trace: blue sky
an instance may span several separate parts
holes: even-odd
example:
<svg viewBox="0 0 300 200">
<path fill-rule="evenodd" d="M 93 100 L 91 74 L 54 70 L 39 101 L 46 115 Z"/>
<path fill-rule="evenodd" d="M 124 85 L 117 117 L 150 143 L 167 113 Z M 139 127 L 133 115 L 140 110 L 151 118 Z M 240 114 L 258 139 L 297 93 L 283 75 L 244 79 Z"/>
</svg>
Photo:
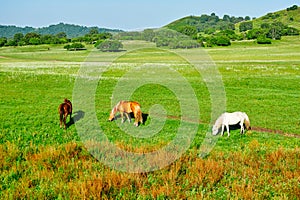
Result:
<svg viewBox="0 0 300 200">
<path fill-rule="evenodd" d="M 252 0 L 248 1 L 236 0 L 80 0 L 5 0 L 1 3 L 0 22 L 1 25 L 11 25 L 22 26 L 43 27 L 62 22 L 87 26 L 94 26 L 127 30 L 137 30 L 145 28 L 155 28 L 163 26 L 179 18 L 191 15 L 199 16 L 202 14 L 209 14 L 214 13 L 222 18 L 224 14 L 237 17 L 242 16 L 259 17 L 267 13 L 281 10 L 296 4 L 299 6 L 299 0 Z"/>
</svg>

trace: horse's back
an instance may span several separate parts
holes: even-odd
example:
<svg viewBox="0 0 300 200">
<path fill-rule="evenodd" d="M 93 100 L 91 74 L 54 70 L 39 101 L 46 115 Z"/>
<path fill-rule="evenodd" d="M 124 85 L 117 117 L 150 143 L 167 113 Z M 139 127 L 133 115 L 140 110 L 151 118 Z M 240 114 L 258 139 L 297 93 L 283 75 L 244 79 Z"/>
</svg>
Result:
<svg viewBox="0 0 300 200">
<path fill-rule="evenodd" d="M 233 113 L 225 112 L 223 117 L 224 117 L 223 123 L 226 124 L 233 125 L 238 123 L 244 119 L 242 112 L 239 111 L 235 112 L 231 112 Z"/>
<path fill-rule="evenodd" d="M 118 109 L 123 112 L 131 113 L 132 112 L 136 112 L 134 111 L 140 109 L 140 104 L 138 102 L 134 101 L 120 101 L 118 104 Z"/>
<path fill-rule="evenodd" d="M 72 113 L 72 105 L 68 104 L 70 103 L 65 103 L 65 102 L 61 104 L 60 104 L 58 109 L 59 113 L 59 114 Z"/>
<path fill-rule="evenodd" d="M 134 112 L 134 111 L 139 110 L 140 110 L 140 104 L 138 102 L 134 101 L 130 103 L 131 110 Z"/>
</svg>

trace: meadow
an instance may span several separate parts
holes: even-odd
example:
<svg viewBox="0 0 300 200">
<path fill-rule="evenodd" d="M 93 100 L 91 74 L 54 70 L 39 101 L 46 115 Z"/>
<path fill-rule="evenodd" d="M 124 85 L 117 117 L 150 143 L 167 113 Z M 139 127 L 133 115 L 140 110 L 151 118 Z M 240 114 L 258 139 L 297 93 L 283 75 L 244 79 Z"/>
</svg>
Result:
<svg viewBox="0 0 300 200">
<path fill-rule="evenodd" d="M 46 45 L 19 47 L 5 47 L 0 50 L 0 198 L 15 199 L 156 199 L 300 199 L 300 117 L 298 112 L 300 95 L 300 37 L 296 37 L 283 37 L 281 41 L 276 41 L 271 45 L 258 45 L 253 42 L 233 42 L 232 46 L 208 48 L 204 50 L 220 72 L 226 96 L 225 109 L 230 112 L 238 110 L 246 112 L 250 118 L 252 130 L 241 136 L 238 129 L 232 130 L 229 139 L 226 134 L 217 139 L 216 145 L 208 155 L 200 156 L 203 141 L 211 127 L 212 113 L 211 93 L 202 74 L 183 57 L 179 56 L 183 50 L 171 50 L 157 48 L 152 43 L 137 41 L 124 41 L 124 51 L 111 53 L 96 51 L 90 45 L 87 51 L 67 51 L 58 45 Z M 146 154 L 160 149 L 169 144 L 176 138 L 177 130 L 184 124 L 188 129 L 195 130 L 195 135 L 187 150 L 175 161 L 159 170 L 136 173 L 121 172 L 106 165 L 97 158 L 97 154 L 91 154 L 79 130 L 81 125 L 89 122 L 89 110 L 85 110 L 78 100 L 74 98 L 79 96 L 95 102 L 90 107 L 97 117 L 97 123 L 110 141 L 120 148 L 126 151 Z M 107 122 L 109 113 L 118 97 L 119 91 L 130 91 L 134 87 L 129 99 L 141 102 L 142 110 L 148 117 L 144 124 L 137 128 L 133 127 L 133 123 Z M 74 104 L 74 112 L 75 124 L 69 123 L 68 130 L 60 129 L 57 108 L 64 98 L 70 98 Z M 200 110 L 197 115 L 185 119 L 181 110 L 182 101 L 191 103 L 185 91 L 190 87 L 194 92 L 197 105 L 187 105 Z M 89 83 L 98 85 L 90 98 L 88 89 Z M 198 50 L 185 50 L 189 55 L 197 54 Z M 158 103 L 160 116 L 155 116 L 155 107 Z M 77 86 L 79 80 L 87 84 Z M 177 90 L 183 97 L 178 99 Z M 155 123 L 161 124 L 156 128 Z M 157 159 L 162 161 L 164 156 Z M 130 74 L 137 71 L 137 75 Z"/>
</svg>

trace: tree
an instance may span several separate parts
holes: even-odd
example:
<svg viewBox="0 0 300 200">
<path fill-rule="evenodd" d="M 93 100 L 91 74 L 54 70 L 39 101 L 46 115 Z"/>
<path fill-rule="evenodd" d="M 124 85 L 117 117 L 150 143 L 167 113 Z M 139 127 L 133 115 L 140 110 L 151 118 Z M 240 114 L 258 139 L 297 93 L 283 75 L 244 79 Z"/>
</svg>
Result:
<svg viewBox="0 0 300 200">
<path fill-rule="evenodd" d="M 25 39 L 26 44 L 37 44 L 39 39 L 40 39 L 40 34 L 33 32 L 29 32 L 31 33 L 27 33 L 24 37 L 24 41 Z"/>
<path fill-rule="evenodd" d="M 145 29 L 142 34 L 143 39 L 147 41 L 151 41 L 149 42 L 153 41 L 153 39 L 155 36 L 155 31 L 154 33 L 153 29 Z"/>
<path fill-rule="evenodd" d="M 33 45 L 37 45 L 41 44 L 41 42 L 40 38 L 30 38 L 28 44 Z"/>
<path fill-rule="evenodd" d="M 246 22 L 241 22 L 239 26 L 240 33 L 241 32 L 243 32 L 248 30 L 252 30 L 253 28 L 253 22 L 252 21 L 248 21 Z"/>
<path fill-rule="evenodd" d="M 24 36 L 23 33 L 16 33 L 14 36 L 14 40 L 18 43 L 22 40 L 23 40 Z"/>
<path fill-rule="evenodd" d="M 268 38 L 264 35 L 260 35 L 259 37 L 258 35 L 256 42 L 259 44 L 271 44 L 272 43 L 271 39 Z"/>
<path fill-rule="evenodd" d="M 100 44 L 97 48 L 101 50 L 102 51 L 108 51 L 112 52 L 119 51 L 119 49 L 123 48 L 123 44 L 120 41 L 116 40 L 105 40 L 104 42 L 100 43 Z"/>
<path fill-rule="evenodd" d="M 221 46 L 230 46 L 231 44 L 230 40 L 227 36 L 221 35 L 223 36 L 217 36 L 216 39 L 216 45 Z"/>
<path fill-rule="evenodd" d="M 67 38 L 67 34 L 64 32 L 59 32 L 61 33 L 58 33 L 57 32 L 56 37 L 60 39 L 63 38 Z"/>
<path fill-rule="evenodd" d="M 70 45 L 69 44 L 63 47 L 66 49 L 70 51 L 71 51 L 86 50 L 84 45 L 81 43 L 77 43 L 77 42 Z"/>
<path fill-rule="evenodd" d="M 287 11 L 297 10 L 298 8 L 298 6 L 297 5 L 293 5 L 292 7 L 287 8 Z"/>
<path fill-rule="evenodd" d="M 181 27 L 179 31 L 181 33 L 186 35 L 191 36 L 195 35 L 197 32 L 197 30 L 195 26 L 186 25 L 186 26 Z"/>
<path fill-rule="evenodd" d="M 261 26 L 262 29 L 269 29 L 270 28 L 270 24 L 268 23 L 262 23 Z"/>
<path fill-rule="evenodd" d="M 283 34 L 286 35 L 299 35 L 299 30 L 293 27 L 288 27 L 288 28 L 284 30 Z"/>
<path fill-rule="evenodd" d="M 246 37 L 248 40 L 255 39 L 259 36 L 262 35 L 266 35 L 268 30 L 262 29 L 253 29 L 249 31 L 248 31 L 246 35 Z"/>
<path fill-rule="evenodd" d="M 223 17 L 223 21 L 230 22 L 230 16 L 228 15 L 224 15 Z"/>
<path fill-rule="evenodd" d="M 0 47 L 4 46 L 7 42 L 7 38 L 5 37 L 1 37 L 0 40 Z"/>
<path fill-rule="evenodd" d="M 89 32 L 89 35 L 95 35 L 99 34 L 99 32 L 98 28 L 94 27 L 92 27 Z"/>
</svg>

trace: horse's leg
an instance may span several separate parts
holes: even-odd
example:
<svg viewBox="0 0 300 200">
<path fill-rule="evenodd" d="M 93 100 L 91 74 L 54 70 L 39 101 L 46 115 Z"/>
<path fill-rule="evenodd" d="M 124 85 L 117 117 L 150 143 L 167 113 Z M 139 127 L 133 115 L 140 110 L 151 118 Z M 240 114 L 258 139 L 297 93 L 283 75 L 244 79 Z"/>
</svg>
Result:
<svg viewBox="0 0 300 200">
<path fill-rule="evenodd" d="M 223 136 L 224 132 L 224 124 L 222 124 L 221 132 L 221 136 Z"/>
<path fill-rule="evenodd" d="M 244 134 L 244 126 L 243 122 L 240 123 L 241 129 L 240 134 Z"/>
<path fill-rule="evenodd" d="M 121 118 L 121 122 L 124 123 L 124 113 L 122 112 L 120 112 Z"/>
<path fill-rule="evenodd" d="M 131 119 L 130 114 L 125 112 L 125 114 L 127 118 L 129 123 L 131 123 Z"/>
<path fill-rule="evenodd" d="M 62 128 L 63 118 L 63 114 L 60 113 L 60 128 Z"/>
<path fill-rule="evenodd" d="M 64 114 L 63 121 L 65 130 L 66 128 L 66 122 L 67 114 L 68 113 Z"/>
<path fill-rule="evenodd" d="M 134 112 L 135 121 L 134 124 L 136 126 L 138 126 L 139 117 L 137 112 Z"/>
<path fill-rule="evenodd" d="M 227 134 L 228 132 L 228 138 L 230 135 L 229 124 L 226 124 Z"/>
</svg>

